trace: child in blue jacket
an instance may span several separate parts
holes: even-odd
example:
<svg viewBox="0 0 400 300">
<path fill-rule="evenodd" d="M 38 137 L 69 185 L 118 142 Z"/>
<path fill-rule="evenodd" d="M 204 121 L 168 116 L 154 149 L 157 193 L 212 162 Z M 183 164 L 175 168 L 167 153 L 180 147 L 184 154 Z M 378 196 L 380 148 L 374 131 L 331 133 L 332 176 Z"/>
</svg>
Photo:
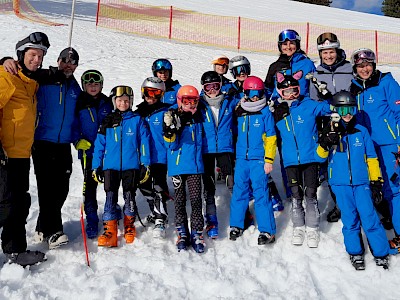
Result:
<svg viewBox="0 0 400 300">
<path fill-rule="evenodd" d="M 259 78 L 254 76 L 250 76 L 244 81 L 243 86 L 245 96 L 240 102 L 236 112 L 238 119 L 238 137 L 236 147 L 236 157 L 235 180 L 230 208 L 230 239 L 235 240 L 243 234 L 245 219 L 245 213 L 248 207 L 250 196 L 250 189 L 253 192 L 255 212 L 260 233 L 258 239 L 258 245 L 273 243 L 275 240 L 276 226 L 273 211 L 272 203 L 269 195 L 268 178 L 271 171 L 276 151 L 276 137 L 273 116 L 269 110 L 264 91 L 264 82 Z"/>
<path fill-rule="evenodd" d="M 196 88 L 189 85 L 184 85 L 178 90 L 177 97 L 177 104 L 164 114 L 164 137 L 166 145 L 169 149 L 167 158 L 168 170 L 168 175 L 172 177 L 172 180 L 175 191 L 175 197 L 174 201 L 175 209 L 175 224 L 178 235 L 177 245 L 178 251 L 185 250 L 190 243 L 197 253 L 204 253 L 204 244 L 203 233 L 204 221 L 202 209 L 201 187 L 201 176 L 204 171 L 202 156 L 202 144 L 203 134 L 202 117 L 197 108 L 199 101 L 199 94 Z M 189 235 L 188 219 L 186 209 L 186 183 L 188 186 L 189 196 L 191 204 L 191 235 Z"/>
<path fill-rule="evenodd" d="M 137 211 L 135 199 L 137 186 L 141 180 L 141 169 L 145 170 L 146 175 L 150 165 L 149 132 L 147 127 L 140 115 L 132 112 L 133 96 L 133 90 L 128 86 L 116 86 L 111 91 L 110 96 L 114 105 L 114 111 L 105 118 L 99 130 L 95 143 L 95 148 L 92 165 L 93 169 L 92 175 L 97 182 L 104 181 L 104 187 L 106 194 L 106 199 L 103 216 L 104 232 L 98 239 L 98 246 L 117 247 L 117 224 L 118 214 L 117 207 L 119 186 L 122 180 L 124 204 L 124 237 L 127 243 L 133 243 L 136 233 L 134 224 Z M 145 168 L 140 168 L 142 164 Z M 144 176 L 144 180 L 149 176 Z"/>
<path fill-rule="evenodd" d="M 364 247 L 361 235 L 361 225 L 366 235 L 371 251 L 375 259 L 376 264 L 386 269 L 388 268 L 389 243 L 384 229 L 375 210 L 371 194 L 381 193 L 382 187 L 382 180 L 377 157 L 372 140 L 366 128 L 358 124 L 354 116 L 357 111 L 357 103 L 355 97 L 345 90 L 334 94 L 332 102 L 336 111 L 340 116 L 338 123 L 332 121 L 322 132 L 317 150 L 318 158 L 328 158 L 328 164 L 329 183 L 336 197 L 341 213 L 343 228 L 344 242 L 352 264 L 356 270 L 365 270 L 364 255 Z"/>
<path fill-rule="evenodd" d="M 153 76 L 157 77 L 162 80 L 165 84 L 165 92 L 161 100 L 161 102 L 165 103 L 169 105 L 174 105 L 177 101 L 177 92 L 181 86 L 178 80 L 172 80 L 172 73 L 173 69 L 170 61 L 166 59 L 158 59 L 153 62 L 152 67 Z"/>
<path fill-rule="evenodd" d="M 99 127 L 103 120 L 113 109 L 111 99 L 102 93 L 103 84 L 104 80 L 102 74 L 96 70 L 87 70 L 81 75 L 81 80 L 83 92 L 78 96 L 76 108 L 80 132 L 79 139 L 74 143 L 78 152 L 78 156 L 81 161 L 82 169 L 84 174 L 85 188 L 84 208 L 87 222 L 85 230 L 88 238 L 93 238 L 97 237 L 98 231 L 98 225 L 99 219 L 97 213 L 98 206 L 96 194 L 97 188 L 97 183 L 90 174 L 92 167 L 92 163 L 94 147 L 94 142 L 96 138 Z"/>
</svg>

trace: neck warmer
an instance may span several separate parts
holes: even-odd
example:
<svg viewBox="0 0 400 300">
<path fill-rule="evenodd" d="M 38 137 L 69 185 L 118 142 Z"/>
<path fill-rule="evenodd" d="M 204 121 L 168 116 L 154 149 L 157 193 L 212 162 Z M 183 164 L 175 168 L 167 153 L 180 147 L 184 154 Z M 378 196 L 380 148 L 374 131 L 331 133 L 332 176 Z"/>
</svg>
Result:
<svg viewBox="0 0 400 300">
<path fill-rule="evenodd" d="M 220 108 L 222 102 L 224 98 L 224 96 L 225 95 L 221 94 L 215 97 L 211 98 L 204 94 L 203 97 L 204 100 L 211 106 L 218 108 Z"/>
<path fill-rule="evenodd" d="M 257 112 L 263 109 L 266 105 L 266 98 L 264 97 L 259 100 L 255 102 L 250 101 L 246 101 L 245 97 L 241 99 L 241 107 L 245 110 L 249 112 Z"/>
</svg>

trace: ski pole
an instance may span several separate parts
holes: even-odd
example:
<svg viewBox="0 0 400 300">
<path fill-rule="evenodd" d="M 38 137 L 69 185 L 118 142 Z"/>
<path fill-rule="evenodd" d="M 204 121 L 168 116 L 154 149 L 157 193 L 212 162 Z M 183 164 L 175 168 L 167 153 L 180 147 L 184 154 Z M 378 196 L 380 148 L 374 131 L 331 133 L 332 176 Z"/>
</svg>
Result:
<svg viewBox="0 0 400 300">
<path fill-rule="evenodd" d="M 88 252 L 87 241 L 85 228 L 83 215 L 85 199 L 86 183 L 87 178 L 86 161 L 86 153 L 87 152 L 83 151 L 83 163 L 84 175 L 83 190 L 82 195 L 83 193 L 83 199 L 80 210 L 81 218 L 80 216 L 82 235 L 83 237 L 84 247 L 86 255 L 86 261 L 88 266 L 90 267 L 89 257 Z"/>
</svg>

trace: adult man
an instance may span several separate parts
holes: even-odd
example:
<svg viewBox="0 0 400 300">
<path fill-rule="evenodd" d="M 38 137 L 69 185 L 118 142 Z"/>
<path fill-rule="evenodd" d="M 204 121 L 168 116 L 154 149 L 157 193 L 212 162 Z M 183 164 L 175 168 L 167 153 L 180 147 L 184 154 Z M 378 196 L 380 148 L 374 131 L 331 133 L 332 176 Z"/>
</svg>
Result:
<svg viewBox="0 0 400 300">
<path fill-rule="evenodd" d="M 26 250 L 27 246 L 25 225 L 31 203 L 31 199 L 28 192 L 29 187 L 30 158 L 34 135 L 37 99 L 36 94 L 39 85 L 34 79 L 42 65 L 43 58 L 50 46 L 47 35 L 36 31 L 17 43 L 16 48 L 18 60 L 18 70 L 16 75 L 9 74 L 1 65 L 0 70 L 0 108 L 1 112 L 0 127 L 0 170 L 0 225 L 3 229 L 2 236 L 2 248 L 9 262 L 19 264 L 23 266 L 32 265 L 46 260 L 46 256 L 42 253 L 37 251 L 33 252 Z"/>
</svg>

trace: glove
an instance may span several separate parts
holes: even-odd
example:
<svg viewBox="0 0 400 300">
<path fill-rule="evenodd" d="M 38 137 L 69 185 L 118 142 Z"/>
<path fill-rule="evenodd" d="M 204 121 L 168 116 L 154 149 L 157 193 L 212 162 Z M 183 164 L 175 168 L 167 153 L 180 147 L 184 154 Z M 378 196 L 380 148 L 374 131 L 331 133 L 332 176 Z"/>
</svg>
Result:
<svg viewBox="0 0 400 300">
<path fill-rule="evenodd" d="M 314 76 L 312 73 L 310 73 L 306 75 L 306 79 L 312 80 L 311 81 L 317 90 L 318 96 L 321 99 L 325 100 L 333 98 L 331 93 L 327 88 L 327 83 L 323 81 L 318 81 Z"/>
<path fill-rule="evenodd" d="M 378 180 L 370 181 L 370 187 L 372 198 L 374 201 L 375 205 L 379 205 L 382 202 L 383 198 L 382 193 L 383 183 L 383 179 L 379 177 Z"/>
<path fill-rule="evenodd" d="M 0 166 L 6 166 L 8 161 L 8 159 L 7 155 L 2 146 L 1 141 L 0 143 Z"/>
<path fill-rule="evenodd" d="M 275 104 L 273 100 L 267 100 L 267 104 L 269 108 L 270 112 L 274 113 L 273 112 L 275 111 Z"/>
<path fill-rule="evenodd" d="M 276 123 L 281 120 L 283 119 L 290 114 L 290 112 L 289 107 L 287 102 L 283 102 L 281 103 L 280 103 L 274 107 L 274 114 L 273 112 L 274 118 Z"/>
<path fill-rule="evenodd" d="M 168 110 L 168 111 L 164 113 L 163 124 L 164 135 L 168 138 L 170 138 L 179 130 L 181 126 L 181 122 L 179 117 L 174 110 Z"/>
<path fill-rule="evenodd" d="M 77 150 L 81 150 L 85 151 L 89 149 L 90 149 L 90 148 L 92 144 L 88 141 L 85 139 L 82 139 L 78 140 L 75 144 L 76 151 Z"/>
<path fill-rule="evenodd" d="M 148 166 L 141 165 L 140 170 L 140 184 L 143 184 L 144 183 L 149 179 L 150 175 L 150 167 Z"/>
<path fill-rule="evenodd" d="M 339 132 L 335 131 L 336 127 L 335 128 L 332 121 L 324 128 L 323 129 L 321 135 L 318 142 L 319 142 L 320 146 L 327 151 L 334 145 L 338 145 L 340 141 L 340 137 Z"/>
<path fill-rule="evenodd" d="M 93 170 L 92 172 L 92 176 L 95 181 L 99 183 L 104 183 L 104 172 L 102 168 L 103 167 L 98 167 L 98 168 Z"/>
</svg>

